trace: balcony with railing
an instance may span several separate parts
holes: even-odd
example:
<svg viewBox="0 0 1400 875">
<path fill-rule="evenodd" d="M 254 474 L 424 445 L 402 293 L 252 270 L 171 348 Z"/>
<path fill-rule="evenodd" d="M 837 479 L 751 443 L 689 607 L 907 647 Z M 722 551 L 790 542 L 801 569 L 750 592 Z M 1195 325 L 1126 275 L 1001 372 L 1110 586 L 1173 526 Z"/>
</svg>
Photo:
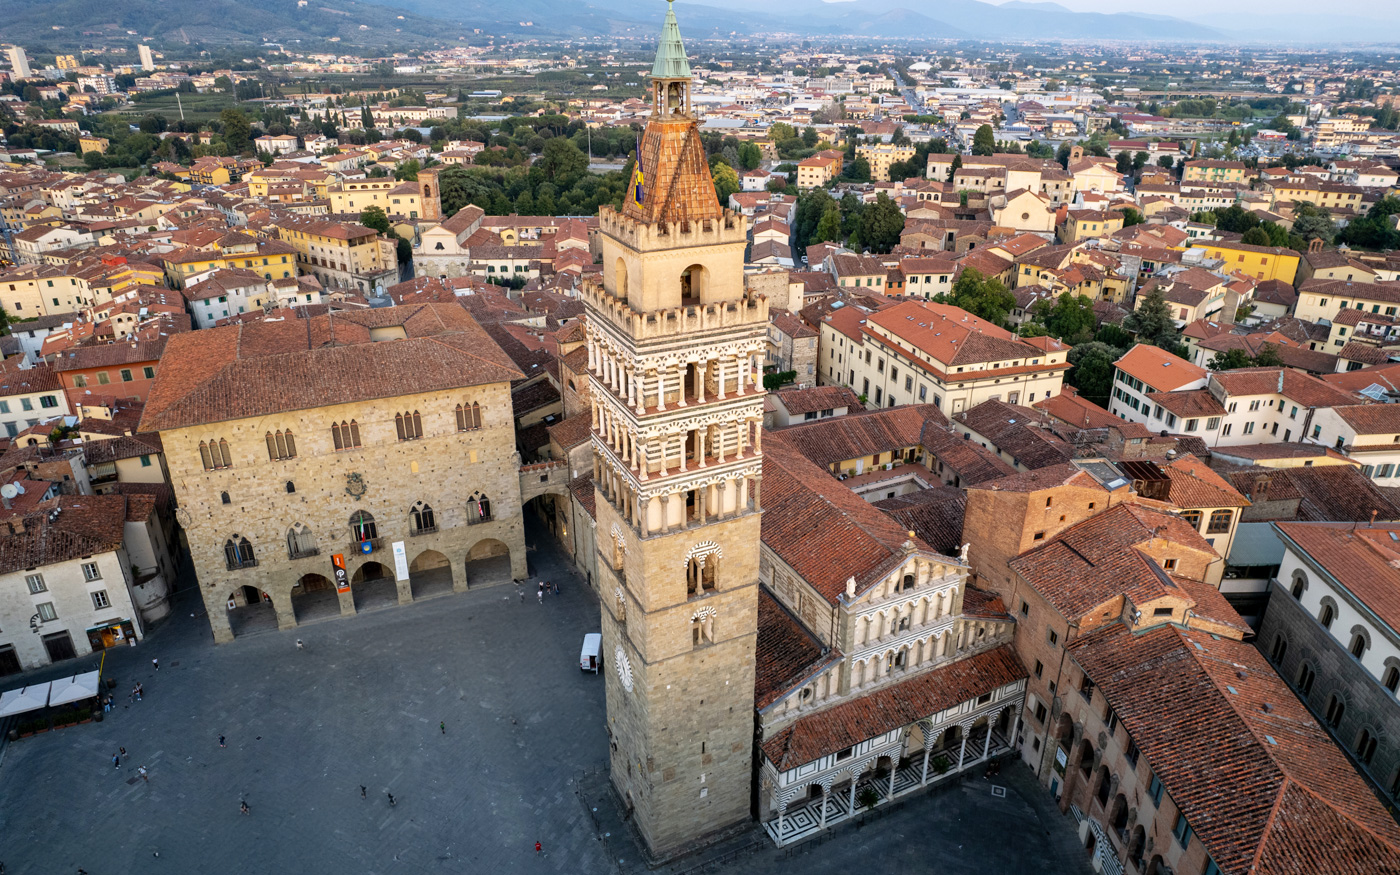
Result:
<svg viewBox="0 0 1400 875">
<path fill-rule="evenodd" d="M 228 570 L 237 570 L 255 567 L 259 564 L 257 559 L 253 557 L 230 557 L 226 556 L 226 565 Z"/>
<path fill-rule="evenodd" d="M 295 560 L 317 556 L 321 553 L 318 547 L 305 547 L 293 550 L 289 550 L 289 560 Z"/>
</svg>

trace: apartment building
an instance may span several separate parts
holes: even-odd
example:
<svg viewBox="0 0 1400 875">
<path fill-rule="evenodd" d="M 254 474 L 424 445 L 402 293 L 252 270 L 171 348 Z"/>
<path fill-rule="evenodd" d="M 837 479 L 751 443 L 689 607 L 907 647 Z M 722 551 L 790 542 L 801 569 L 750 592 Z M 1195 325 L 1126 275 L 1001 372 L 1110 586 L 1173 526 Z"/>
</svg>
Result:
<svg viewBox="0 0 1400 875">
<path fill-rule="evenodd" d="M 843 308 L 825 318 L 821 331 L 818 367 L 824 384 L 849 386 L 866 399 L 867 405 L 933 404 L 948 413 L 955 413 L 992 399 L 1027 405 L 1060 392 L 1069 346 L 1049 337 L 1021 339 L 954 306 L 918 301 L 906 301 L 869 314 Z"/>
</svg>

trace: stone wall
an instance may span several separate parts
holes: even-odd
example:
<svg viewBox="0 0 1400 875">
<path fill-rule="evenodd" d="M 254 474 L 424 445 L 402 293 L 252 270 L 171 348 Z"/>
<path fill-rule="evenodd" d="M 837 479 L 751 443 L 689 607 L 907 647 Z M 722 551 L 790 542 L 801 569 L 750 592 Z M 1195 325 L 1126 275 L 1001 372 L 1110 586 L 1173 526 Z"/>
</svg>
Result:
<svg viewBox="0 0 1400 875">
<path fill-rule="evenodd" d="M 749 818 L 754 726 L 754 666 L 757 617 L 759 514 L 754 512 L 643 539 L 601 495 L 597 501 L 599 557 L 597 561 L 605 658 L 610 664 L 605 685 L 612 752 L 612 779 L 621 797 L 635 808 L 635 823 L 655 855 L 663 856 L 705 836 Z M 705 540 L 721 546 L 715 591 L 686 598 L 686 568 L 689 551 Z M 713 612 L 713 643 L 693 644 L 692 619 L 705 609 Z M 620 571 L 612 567 L 613 527 L 621 536 L 624 557 Z M 630 691 L 618 672 L 620 650 L 630 667 Z"/>
<path fill-rule="evenodd" d="M 1400 773 L 1400 703 L 1297 601 L 1279 581 L 1272 582 L 1256 645 L 1352 761 L 1360 773 L 1377 786 L 1384 800 L 1395 801 L 1394 788 Z M 1355 746 L 1363 729 L 1380 738 L 1372 763 L 1362 766 L 1355 758 Z M 1342 718 L 1336 727 L 1330 726 L 1326 718 L 1329 701 L 1335 694 L 1346 707 Z M 1305 693 L 1299 684 L 1305 664 L 1315 675 L 1310 692 Z M 1280 637 L 1286 644 L 1281 655 L 1277 649 Z"/>
<path fill-rule="evenodd" d="M 230 592 L 244 585 L 256 586 L 271 597 L 282 629 L 296 625 L 292 591 L 305 574 L 333 579 L 331 554 L 342 553 L 352 579 L 364 566 L 378 562 L 393 573 L 392 541 L 405 540 L 409 563 L 439 564 L 433 550 L 450 564 L 455 589 L 474 585 L 465 562 L 509 551 L 512 577 L 527 577 L 521 510 L 519 472 L 508 383 L 488 385 L 331 406 L 161 432 L 165 452 L 185 531 L 217 642 L 232 640 L 225 605 Z M 361 555 L 352 541 L 349 518 L 361 509 L 373 515 L 382 544 L 370 555 Z M 252 542 L 258 565 L 229 571 L 224 546 L 235 533 Z M 312 529 L 319 555 L 290 560 L 286 538 L 290 528 L 299 523 Z M 200 440 L 228 441 L 233 467 L 206 472 L 201 464 Z M 297 458 L 270 461 L 264 435 L 289 428 L 296 438 Z M 439 532 L 410 536 L 410 511 L 419 500 L 432 506 Z M 362 448 L 335 451 L 330 428 L 332 422 L 357 422 Z M 484 428 L 458 433 L 454 405 L 474 401 L 480 402 Z M 397 440 L 395 413 L 419 411 L 425 436 L 416 440 Z M 468 501 L 477 493 L 489 497 L 492 520 L 468 526 Z M 352 593 L 340 594 L 341 613 L 355 612 Z M 363 495 L 352 495 L 351 473 L 362 477 Z M 399 582 L 399 601 L 412 600 L 408 582 Z"/>
</svg>

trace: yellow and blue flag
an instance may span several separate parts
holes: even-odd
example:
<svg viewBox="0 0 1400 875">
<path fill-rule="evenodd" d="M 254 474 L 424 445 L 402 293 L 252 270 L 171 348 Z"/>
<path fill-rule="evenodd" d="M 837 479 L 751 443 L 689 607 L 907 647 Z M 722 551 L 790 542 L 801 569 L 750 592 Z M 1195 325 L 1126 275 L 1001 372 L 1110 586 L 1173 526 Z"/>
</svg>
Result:
<svg viewBox="0 0 1400 875">
<path fill-rule="evenodd" d="M 633 197 L 634 201 L 637 205 L 641 205 L 645 199 L 645 178 L 642 166 L 640 142 L 640 136 L 638 135 L 636 143 L 636 160 L 633 179 Z"/>
</svg>

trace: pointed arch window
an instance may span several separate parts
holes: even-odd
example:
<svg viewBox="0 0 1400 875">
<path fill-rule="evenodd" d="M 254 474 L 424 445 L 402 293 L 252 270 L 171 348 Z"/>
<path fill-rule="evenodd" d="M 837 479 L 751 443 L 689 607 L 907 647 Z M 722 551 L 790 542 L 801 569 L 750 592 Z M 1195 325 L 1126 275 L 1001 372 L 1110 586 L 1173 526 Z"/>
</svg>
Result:
<svg viewBox="0 0 1400 875">
<path fill-rule="evenodd" d="M 420 501 L 415 503 L 410 513 L 410 531 L 412 535 L 423 535 L 435 533 L 439 530 L 435 520 L 435 515 L 431 506 L 424 502 Z"/>
<path fill-rule="evenodd" d="M 478 402 L 472 402 L 468 404 L 457 404 L 455 411 L 457 427 L 458 431 L 476 430 L 482 427 L 480 406 Z"/>
<path fill-rule="evenodd" d="M 200 441 L 199 450 L 204 470 L 212 470 L 232 467 L 231 455 L 228 442 L 221 438 L 217 440 Z"/>
<path fill-rule="evenodd" d="M 489 498 L 480 492 L 475 492 L 467 502 L 467 521 L 469 525 L 486 522 L 492 520 L 492 507 Z"/>
<path fill-rule="evenodd" d="M 257 566 L 257 562 L 252 544 L 246 538 L 235 533 L 226 541 L 225 548 L 226 565 L 229 570 L 234 570 Z"/>
<path fill-rule="evenodd" d="M 378 537 L 377 525 L 373 516 L 368 512 L 361 510 L 352 515 L 349 522 L 354 540 L 358 542 L 373 541 Z"/>
<path fill-rule="evenodd" d="M 361 448 L 360 434 L 357 422 L 353 419 L 347 422 L 333 423 L 331 427 L 334 447 L 336 451 Z"/>
<path fill-rule="evenodd" d="M 287 543 L 289 559 L 298 559 L 318 555 L 319 551 L 314 534 L 310 528 L 301 523 L 297 523 L 287 531 Z"/>
<path fill-rule="evenodd" d="M 268 431 L 265 436 L 270 460 L 285 460 L 295 458 L 296 454 L 295 440 L 292 431 L 288 430 Z"/>
<path fill-rule="evenodd" d="M 416 410 L 411 413 L 405 412 L 396 414 L 395 421 L 398 440 L 403 441 L 420 439 L 423 433 L 420 414 Z"/>
</svg>

